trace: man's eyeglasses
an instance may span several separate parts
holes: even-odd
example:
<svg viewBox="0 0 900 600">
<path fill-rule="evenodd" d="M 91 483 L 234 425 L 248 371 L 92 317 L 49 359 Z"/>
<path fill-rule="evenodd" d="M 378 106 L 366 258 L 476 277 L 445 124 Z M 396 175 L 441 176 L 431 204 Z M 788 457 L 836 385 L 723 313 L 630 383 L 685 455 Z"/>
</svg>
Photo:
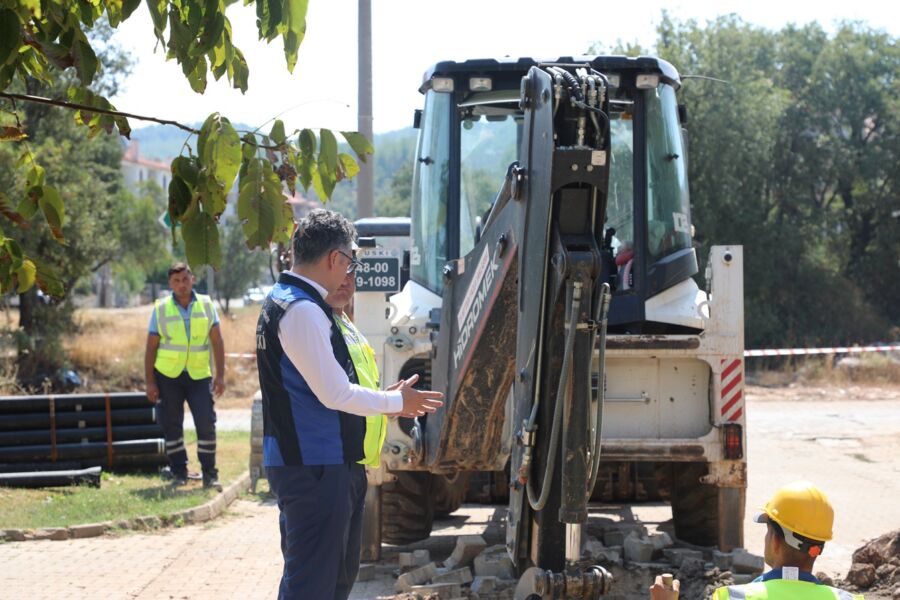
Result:
<svg viewBox="0 0 900 600">
<path fill-rule="evenodd" d="M 347 258 L 350 262 L 347 267 L 346 272 L 348 274 L 354 273 L 358 269 L 362 267 L 362 263 L 357 259 L 338 249 L 337 252 Z"/>
</svg>

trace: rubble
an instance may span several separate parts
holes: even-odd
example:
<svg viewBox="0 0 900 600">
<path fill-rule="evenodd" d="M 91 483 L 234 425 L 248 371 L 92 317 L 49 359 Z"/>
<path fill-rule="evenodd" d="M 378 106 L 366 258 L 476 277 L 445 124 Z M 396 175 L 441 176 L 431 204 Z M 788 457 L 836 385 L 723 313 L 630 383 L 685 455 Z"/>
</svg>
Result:
<svg viewBox="0 0 900 600">
<path fill-rule="evenodd" d="M 430 563 L 400 575 L 395 585 L 396 592 L 410 592 L 413 586 L 423 584 L 431 580 L 437 573 L 435 563 Z"/>
<path fill-rule="evenodd" d="M 855 551 L 852 556 L 853 563 L 845 579 L 847 585 L 856 589 L 877 591 L 892 595 L 892 598 L 900 598 L 900 552 L 900 528 L 870 541 Z"/>
<path fill-rule="evenodd" d="M 733 572 L 745 574 L 757 574 L 762 573 L 765 565 L 763 557 L 753 554 L 742 548 L 736 548 L 732 554 L 732 560 Z"/>
<path fill-rule="evenodd" d="M 625 538 L 624 545 L 625 560 L 632 562 L 650 562 L 656 551 L 653 542 L 648 539 L 640 537 L 636 532 L 632 532 Z"/>
<path fill-rule="evenodd" d="M 488 546 L 483 537 L 479 535 L 464 535 L 458 537 L 456 545 L 450 557 L 444 562 L 444 566 L 452 569 L 471 565 L 476 557 Z"/>
</svg>

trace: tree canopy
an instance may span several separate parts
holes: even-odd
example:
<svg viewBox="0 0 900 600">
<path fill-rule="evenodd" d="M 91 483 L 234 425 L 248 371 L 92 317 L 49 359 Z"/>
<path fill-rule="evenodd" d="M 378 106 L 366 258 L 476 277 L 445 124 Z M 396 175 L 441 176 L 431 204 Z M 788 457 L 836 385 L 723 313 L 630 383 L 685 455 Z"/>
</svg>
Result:
<svg viewBox="0 0 900 600">
<path fill-rule="evenodd" d="M 0 97 L 5 99 L 0 125 L 0 140 L 17 146 L 15 167 L 23 179 L 20 190 L 0 191 L 0 211 L 7 224 L 0 229 L 0 291 L 25 291 L 36 282 L 47 294 L 63 295 L 65 287 L 54 262 L 41 252 L 27 252 L 20 242 L 21 230 L 31 227 L 38 212 L 57 243 L 65 246 L 69 216 L 66 209 L 66 191 L 52 184 L 41 152 L 29 142 L 35 132 L 28 130 L 24 107 L 37 103 L 68 107 L 76 123 L 87 128 L 92 137 L 102 132 L 130 135 L 129 113 L 118 111 L 106 98 L 112 94 L 103 85 L 103 76 L 113 66 L 98 46 L 91 32 L 105 22 L 114 29 L 131 16 L 141 0 L 0 0 Z M 327 129 L 286 131 L 281 120 L 274 120 L 268 133 L 236 130 L 227 117 L 213 111 L 198 130 L 173 122 L 196 138 L 171 164 L 172 176 L 167 195 L 173 240 L 182 239 L 191 266 L 220 265 L 219 218 L 226 206 L 226 196 L 239 176 L 238 214 L 248 248 L 267 248 L 271 242 L 288 242 L 292 229 L 292 216 L 281 189 L 284 184 L 292 193 L 298 183 L 305 189 L 312 188 L 321 199 L 329 199 L 338 181 L 354 177 L 359 170 L 355 157 L 339 150 L 336 134 Z M 233 44 L 231 24 L 225 10 L 235 0 L 147 0 L 155 35 L 167 51 L 166 60 L 176 60 L 194 91 L 203 94 L 210 74 L 216 81 L 224 76 L 240 92 L 247 91 L 249 68 L 240 49 Z M 259 39 L 268 42 L 282 38 L 287 71 L 293 71 L 306 28 L 307 0 L 245 0 L 244 4 L 255 4 Z M 357 132 L 340 132 L 357 159 L 365 161 L 373 146 Z M 34 94 L 38 90 L 50 91 L 51 97 Z M 156 115 L 151 120 L 167 122 Z"/>
</svg>

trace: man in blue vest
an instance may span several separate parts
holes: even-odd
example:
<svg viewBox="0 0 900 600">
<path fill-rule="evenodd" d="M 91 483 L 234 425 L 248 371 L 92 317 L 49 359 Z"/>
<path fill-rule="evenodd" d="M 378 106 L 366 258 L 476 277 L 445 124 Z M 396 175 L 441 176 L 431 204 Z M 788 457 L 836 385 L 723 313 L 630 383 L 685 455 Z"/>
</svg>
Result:
<svg viewBox="0 0 900 600">
<path fill-rule="evenodd" d="M 147 396 L 151 402 L 159 402 L 158 418 L 164 433 L 170 473 L 176 484 L 186 484 L 188 475 L 187 468 L 188 459 L 183 436 L 184 402 L 188 402 L 196 426 L 198 441 L 198 458 L 202 468 L 203 486 L 221 491 L 215 457 L 216 445 L 215 413 L 212 394 L 221 395 L 225 388 L 224 344 L 215 307 L 210 297 L 193 291 L 194 277 L 189 267 L 182 261 L 169 268 L 170 296 L 156 301 L 151 317 L 145 353 L 145 372 Z M 214 380 L 210 366 L 210 346 L 216 367 Z"/>
<path fill-rule="evenodd" d="M 415 390 L 406 382 L 399 382 L 384 392 L 361 387 L 345 340 L 325 297 L 336 290 L 360 264 L 354 257 L 355 227 L 340 214 L 316 208 L 302 221 L 292 239 L 293 267 L 282 274 L 264 302 L 257 328 L 257 359 L 263 403 L 264 436 L 263 451 L 267 477 L 280 509 L 281 546 L 285 564 L 278 597 L 285 600 L 345 600 L 351 591 L 342 576 L 348 571 L 347 543 L 359 532 L 352 532 L 350 520 L 356 509 L 353 497 L 367 486 L 364 466 L 358 462 L 365 458 L 366 416 L 384 414 L 419 416 L 441 407 L 441 393 Z"/>
</svg>

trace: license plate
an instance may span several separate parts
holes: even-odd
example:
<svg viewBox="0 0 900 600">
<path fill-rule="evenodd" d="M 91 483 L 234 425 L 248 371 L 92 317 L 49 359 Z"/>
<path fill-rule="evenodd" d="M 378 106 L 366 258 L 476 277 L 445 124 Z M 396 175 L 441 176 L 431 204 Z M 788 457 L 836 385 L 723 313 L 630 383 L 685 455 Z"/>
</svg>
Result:
<svg viewBox="0 0 900 600">
<path fill-rule="evenodd" d="M 366 258 L 360 258 L 362 265 L 356 272 L 356 286 L 358 292 L 400 292 L 400 259 L 395 257 L 386 257 Z"/>
</svg>

